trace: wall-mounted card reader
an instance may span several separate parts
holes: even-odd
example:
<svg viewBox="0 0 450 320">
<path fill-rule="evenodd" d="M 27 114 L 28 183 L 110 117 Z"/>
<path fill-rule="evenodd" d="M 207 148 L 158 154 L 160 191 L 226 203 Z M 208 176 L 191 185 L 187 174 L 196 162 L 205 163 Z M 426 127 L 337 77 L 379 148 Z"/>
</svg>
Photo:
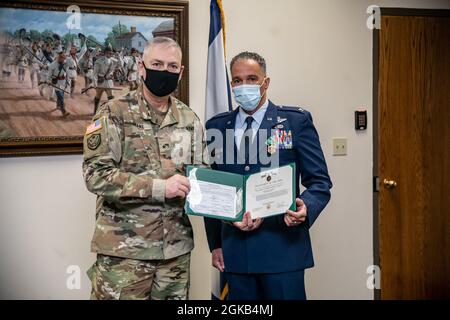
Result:
<svg viewBox="0 0 450 320">
<path fill-rule="evenodd" d="M 367 128 L 367 111 L 365 110 L 363 111 L 355 111 L 355 130 L 366 130 Z"/>
</svg>

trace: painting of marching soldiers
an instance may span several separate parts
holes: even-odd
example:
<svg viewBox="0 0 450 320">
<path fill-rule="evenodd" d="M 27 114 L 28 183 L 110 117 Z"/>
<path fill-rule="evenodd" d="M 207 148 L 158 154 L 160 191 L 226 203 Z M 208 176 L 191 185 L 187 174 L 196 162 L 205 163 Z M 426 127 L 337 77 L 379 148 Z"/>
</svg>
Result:
<svg viewBox="0 0 450 320">
<path fill-rule="evenodd" d="M 81 13 L 80 25 L 77 30 L 68 28 L 66 12 L 25 9 L 0 8 L 0 66 L 1 70 L 0 89 L 0 138 L 21 137 L 82 136 L 98 106 L 108 100 L 125 95 L 138 87 L 140 79 L 138 72 L 138 62 L 148 41 L 155 36 L 167 36 L 174 38 L 174 20 L 166 17 L 128 16 L 87 13 Z"/>
</svg>

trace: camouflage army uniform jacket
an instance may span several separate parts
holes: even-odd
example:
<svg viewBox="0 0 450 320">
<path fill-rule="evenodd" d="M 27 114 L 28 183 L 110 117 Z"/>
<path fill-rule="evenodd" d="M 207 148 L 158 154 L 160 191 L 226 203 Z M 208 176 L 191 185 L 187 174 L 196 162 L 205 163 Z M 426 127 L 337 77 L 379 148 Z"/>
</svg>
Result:
<svg viewBox="0 0 450 320">
<path fill-rule="evenodd" d="M 84 152 L 83 173 L 87 189 L 97 195 L 96 224 L 92 244 L 92 251 L 106 255 L 142 260 L 160 260 L 173 258 L 185 254 L 193 249 L 193 234 L 191 224 L 183 209 L 184 198 L 165 199 L 165 180 L 176 174 L 185 175 L 185 165 L 190 164 L 206 164 L 203 154 L 205 146 L 202 126 L 196 114 L 187 106 L 175 98 L 170 98 L 170 107 L 162 123 L 158 124 L 158 119 L 143 97 L 141 85 L 137 90 L 123 97 L 109 101 L 101 106 L 87 130 L 84 139 Z"/>
</svg>

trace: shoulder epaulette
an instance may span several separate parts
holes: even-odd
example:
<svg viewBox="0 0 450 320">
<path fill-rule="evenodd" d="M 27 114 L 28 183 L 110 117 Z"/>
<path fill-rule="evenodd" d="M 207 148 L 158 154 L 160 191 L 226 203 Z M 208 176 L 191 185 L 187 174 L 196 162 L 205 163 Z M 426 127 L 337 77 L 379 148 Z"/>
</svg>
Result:
<svg viewBox="0 0 450 320">
<path fill-rule="evenodd" d="M 208 121 L 219 118 L 229 115 L 233 112 L 232 110 L 230 111 L 228 111 L 220 113 L 215 115 L 209 120 Z"/>
<path fill-rule="evenodd" d="M 305 111 L 302 107 L 296 106 L 284 106 L 280 105 L 279 108 L 280 110 L 289 111 L 293 111 L 298 112 L 305 113 Z"/>
</svg>

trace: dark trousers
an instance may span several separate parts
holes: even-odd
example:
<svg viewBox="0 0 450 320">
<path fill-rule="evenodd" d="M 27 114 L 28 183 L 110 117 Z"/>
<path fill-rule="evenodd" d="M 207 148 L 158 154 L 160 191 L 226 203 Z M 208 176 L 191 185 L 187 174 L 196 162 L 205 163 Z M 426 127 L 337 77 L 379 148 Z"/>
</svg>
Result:
<svg viewBox="0 0 450 320">
<path fill-rule="evenodd" d="M 57 98 L 57 108 L 61 110 L 65 110 L 64 101 L 64 92 L 56 89 L 55 91 Z"/>
<path fill-rule="evenodd" d="M 20 81 L 24 81 L 25 71 L 25 69 L 24 68 L 20 68 L 19 66 L 18 73 L 18 80 Z"/>
<path fill-rule="evenodd" d="M 298 270 L 298 271 L 270 274 L 249 274 L 225 273 L 225 278 L 229 288 L 228 300 L 306 300 L 306 295 L 304 283 L 304 270 Z"/>
<path fill-rule="evenodd" d="M 72 95 L 74 91 L 76 83 L 76 78 L 72 78 L 71 80 L 70 93 Z"/>
</svg>

